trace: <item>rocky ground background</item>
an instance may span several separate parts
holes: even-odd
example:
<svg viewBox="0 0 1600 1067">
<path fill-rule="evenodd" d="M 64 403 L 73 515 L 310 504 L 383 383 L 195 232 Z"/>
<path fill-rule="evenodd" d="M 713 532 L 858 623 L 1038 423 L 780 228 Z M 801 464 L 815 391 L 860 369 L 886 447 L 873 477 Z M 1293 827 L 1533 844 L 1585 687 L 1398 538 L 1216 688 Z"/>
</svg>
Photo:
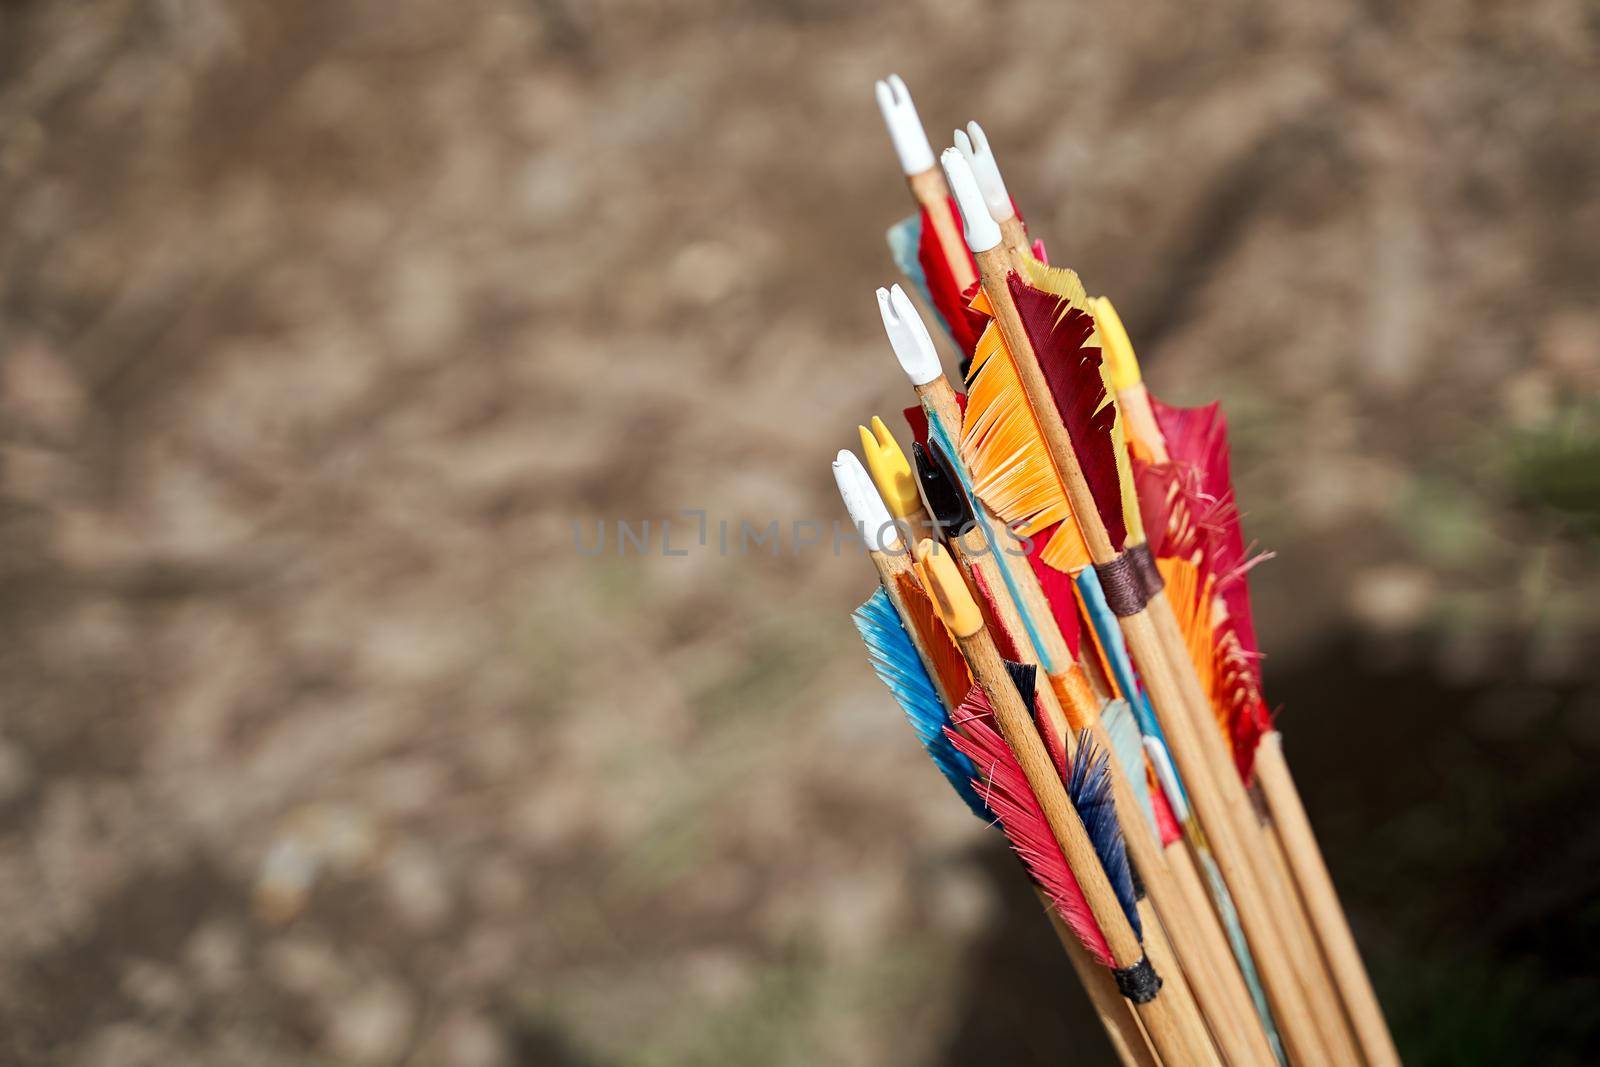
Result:
<svg viewBox="0 0 1600 1067">
<path fill-rule="evenodd" d="M 1600 1037 L 1591 952 L 1600 924 L 1600 686 L 1595 538 L 1600 531 L 1598 13 L 1583 2 L 1150 4 L 745 2 L 12 0 L 0 5 L 0 1062 L 20 1064 L 872 1065 L 1106 1062 L 1107 1052 L 1003 847 L 948 796 L 867 668 L 847 615 L 873 581 L 866 562 L 817 549 L 720 553 L 714 524 L 837 517 L 828 460 L 869 413 L 898 411 L 909 396 L 882 340 L 870 291 L 893 278 L 881 231 L 908 207 L 869 89 L 891 69 L 907 77 L 932 132 L 981 118 L 1036 232 L 1121 309 L 1161 396 L 1228 404 L 1248 533 L 1279 554 L 1255 574 L 1268 680 L 1314 818 L 1410 1064 L 1585 1063 Z M 654 522 L 650 551 L 578 556 L 572 523 Z M 667 558 L 660 527 L 686 507 L 709 513 L 709 544 L 679 515 Z"/>
</svg>

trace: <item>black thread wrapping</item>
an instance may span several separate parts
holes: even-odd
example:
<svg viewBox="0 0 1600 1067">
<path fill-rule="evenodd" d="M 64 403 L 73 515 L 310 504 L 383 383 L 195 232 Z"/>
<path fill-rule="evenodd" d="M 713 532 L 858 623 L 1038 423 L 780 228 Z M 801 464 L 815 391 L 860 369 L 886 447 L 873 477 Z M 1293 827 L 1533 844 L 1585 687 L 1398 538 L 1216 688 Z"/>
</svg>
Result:
<svg viewBox="0 0 1600 1067">
<path fill-rule="evenodd" d="M 1127 968 L 1113 968 L 1111 972 L 1122 995 L 1135 1004 L 1144 1004 L 1154 999 L 1163 983 L 1146 956 L 1142 956 L 1137 962 Z"/>
<path fill-rule="evenodd" d="M 1125 555 L 1131 558 L 1142 583 L 1147 601 L 1158 595 L 1164 588 L 1164 582 L 1147 541 L 1125 548 Z"/>
<path fill-rule="evenodd" d="M 1099 578 L 1107 605 L 1117 617 L 1129 617 L 1137 614 L 1144 609 L 1149 599 L 1140 574 L 1128 553 L 1123 553 L 1104 564 L 1096 564 L 1095 569 Z"/>
</svg>

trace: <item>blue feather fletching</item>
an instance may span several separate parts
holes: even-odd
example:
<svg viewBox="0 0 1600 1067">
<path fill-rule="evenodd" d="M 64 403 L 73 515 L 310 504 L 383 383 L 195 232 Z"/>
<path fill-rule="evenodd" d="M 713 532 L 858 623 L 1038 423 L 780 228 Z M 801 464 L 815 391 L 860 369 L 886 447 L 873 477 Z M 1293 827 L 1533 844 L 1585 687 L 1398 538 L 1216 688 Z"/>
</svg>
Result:
<svg viewBox="0 0 1600 1067">
<path fill-rule="evenodd" d="M 922 234 L 920 212 L 907 217 L 894 224 L 886 233 L 887 242 L 896 266 L 916 290 L 926 307 L 935 307 L 918 255 Z M 935 320 L 949 337 L 949 329 L 942 316 L 934 315 Z"/>
<path fill-rule="evenodd" d="M 1102 587 L 1093 567 L 1083 567 L 1075 579 L 1097 638 L 1108 659 L 1117 685 L 1129 703 L 1141 734 L 1155 738 L 1165 747 L 1164 734 L 1150 704 L 1148 696 L 1138 684 L 1120 626 L 1105 599 Z M 1180 794 L 1178 798 L 1168 797 L 1176 805 L 1188 803 L 1181 782 L 1174 776 L 1173 782 Z"/>
<path fill-rule="evenodd" d="M 1091 734 L 1086 730 L 1080 733 L 1077 757 L 1073 762 L 1067 784 L 1069 795 L 1086 830 L 1121 906 L 1135 933 L 1142 939 L 1142 926 L 1138 912 L 1134 884 L 1115 807 L 1107 757 L 1096 749 Z"/>
<path fill-rule="evenodd" d="M 887 593 L 880 587 L 851 616 L 868 649 L 870 661 L 880 680 L 889 688 L 931 758 L 943 775 L 972 811 L 987 823 L 994 819 L 973 787 L 972 780 L 978 776 L 971 760 L 956 749 L 943 732 L 952 721 Z"/>
<path fill-rule="evenodd" d="M 1159 835 L 1147 776 L 1145 772 L 1145 754 L 1138 725 L 1127 702 L 1118 697 L 1106 702 L 1101 712 L 1101 721 L 1109 737 L 1112 749 L 1133 793 L 1137 803 L 1153 830 Z"/>
</svg>

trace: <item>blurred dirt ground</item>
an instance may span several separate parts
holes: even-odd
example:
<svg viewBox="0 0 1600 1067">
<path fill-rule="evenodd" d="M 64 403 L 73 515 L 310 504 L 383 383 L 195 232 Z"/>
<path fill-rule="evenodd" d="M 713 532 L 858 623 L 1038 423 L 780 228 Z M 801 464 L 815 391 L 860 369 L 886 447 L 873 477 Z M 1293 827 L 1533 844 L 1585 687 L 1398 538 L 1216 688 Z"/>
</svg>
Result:
<svg viewBox="0 0 1600 1067">
<path fill-rule="evenodd" d="M 933 134 L 981 118 L 1036 233 L 1119 307 L 1165 399 L 1228 404 L 1248 533 L 1279 553 L 1255 578 L 1271 698 L 1410 1063 L 1582 1063 L 1600 1032 L 1589 946 L 1600 927 L 1596 679 L 1600 217 L 1600 15 L 1591 4 L 1054 4 L 649 3 L 491 0 L 244 3 L 8 0 L 0 20 L 0 1061 L 22 1064 L 871 1064 L 1104 1062 L 1105 1050 L 1002 848 L 947 795 L 866 667 L 847 614 L 871 587 L 867 562 L 817 549 L 720 553 L 714 524 L 840 517 L 827 462 L 871 412 L 894 413 L 910 398 L 883 342 L 869 291 L 893 279 L 881 234 L 908 206 L 870 94 L 872 78 L 900 71 Z M 650 552 L 579 556 L 572 523 L 654 522 Z M 705 509 L 713 526 L 704 548 L 679 509 Z"/>
</svg>

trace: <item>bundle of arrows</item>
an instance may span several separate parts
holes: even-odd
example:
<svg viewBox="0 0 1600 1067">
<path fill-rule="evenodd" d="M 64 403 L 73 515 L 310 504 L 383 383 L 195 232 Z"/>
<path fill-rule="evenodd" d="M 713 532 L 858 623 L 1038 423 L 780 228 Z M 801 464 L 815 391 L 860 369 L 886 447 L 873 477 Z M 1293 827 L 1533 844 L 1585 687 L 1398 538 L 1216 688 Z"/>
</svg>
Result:
<svg viewBox="0 0 1600 1067">
<path fill-rule="evenodd" d="M 1233 498 L 1225 422 L 1217 408 L 1167 407 L 1146 392 L 1129 338 L 1108 298 L 1089 297 L 1075 272 L 1051 265 L 1011 200 L 983 130 L 972 122 L 936 160 L 904 82 L 893 76 L 876 84 L 877 98 L 918 212 L 889 231 L 892 256 L 961 362 L 964 394 L 947 378 L 926 320 L 900 285 L 876 292 L 888 340 L 919 401 L 907 410 L 911 459 L 879 417 L 860 429 L 864 463 L 847 449 L 833 463 L 837 485 L 882 583 L 854 615 L 871 661 L 941 773 L 968 808 L 1007 837 L 1117 1054 L 1125 1064 L 1398 1065 L 1398 1056 L 1289 771 L 1265 701 L 1246 577 L 1252 565 Z"/>
</svg>

